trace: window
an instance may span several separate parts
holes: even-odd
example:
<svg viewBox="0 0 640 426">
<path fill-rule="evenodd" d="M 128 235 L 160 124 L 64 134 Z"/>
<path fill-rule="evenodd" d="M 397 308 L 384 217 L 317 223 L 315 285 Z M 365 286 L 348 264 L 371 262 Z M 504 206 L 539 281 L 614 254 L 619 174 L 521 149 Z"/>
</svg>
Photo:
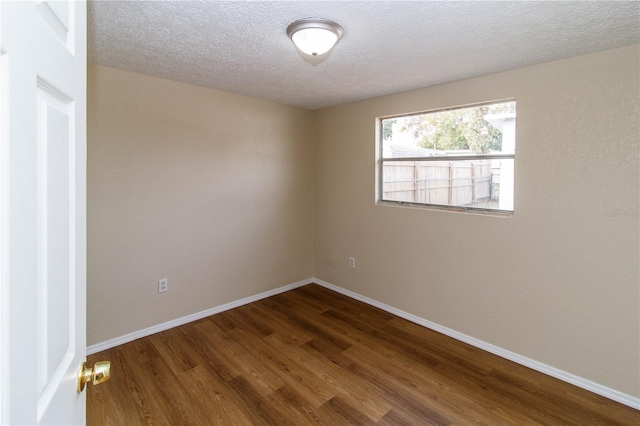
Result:
<svg viewBox="0 0 640 426">
<path fill-rule="evenodd" d="M 516 101 L 509 101 L 407 115 L 382 118 L 380 122 L 379 201 L 436 206 L 466 210 L 514 212 L 514 174 Z"/>
</svg>

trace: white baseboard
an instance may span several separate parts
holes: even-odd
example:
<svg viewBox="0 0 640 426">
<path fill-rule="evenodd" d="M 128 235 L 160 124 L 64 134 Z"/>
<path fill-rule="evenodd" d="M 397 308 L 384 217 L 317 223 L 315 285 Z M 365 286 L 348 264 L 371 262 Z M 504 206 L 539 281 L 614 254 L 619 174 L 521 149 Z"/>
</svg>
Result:
<svg viewBox="0 0 640 426">
<path fill-rule="evenodd" d="M 87 347 L 87 355 L 89 355 L 121 345 L 159 332 L 183 325 L 218 313 L 238 307 L 266 298 L 312 283 L 313 279 L 307 279 L 252 296 L 248 297 L 222 305 L 153 326 L 115 338 L 93 345 Z"/>
<path fill-rule="evenodd" d="M 640 410 L 640 398 L 629 395 L 542 363 L 483 341 L 448 328 L 359 294 L 334 285 L 314 277 L 311 281 L 326 288 L 373 306 L 417 324 L 496 355 L 553 377 L 625 405 Z"/>
<path fill-rule="evenodd" d="M 225 311 L 291 290 L 308 284 L 315 283 L 336 292 L 378 308 L 420 325 L 501 357 L 600 395 L 633 408 L 640 410 L 640 398 L 629 395 L 534 360 L 456 331 L 359 294 L 345 289 L 316 278 L 310 278 L 272 290 L 183 317 L 112 339 L 87 347 L 87 356 L 144 337 Z"/>
</svg>

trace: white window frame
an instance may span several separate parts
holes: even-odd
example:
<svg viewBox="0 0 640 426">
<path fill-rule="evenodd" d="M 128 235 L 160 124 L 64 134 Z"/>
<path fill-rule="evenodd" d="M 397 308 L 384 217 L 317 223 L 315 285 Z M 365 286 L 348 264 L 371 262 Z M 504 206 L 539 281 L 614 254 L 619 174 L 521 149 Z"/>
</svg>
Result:
<svg viewBox="0 0 640 426">
<path fill-rule="evenodd" d="M 376 172 L 378 178 L 376 196 L 378 205 L 401 206 L 461 212 L 487 214 L 502 216 L 512 216 L 515 211 L 515 147 L 513 153 L 503 153 L 460 155 L 435 156 L 423 157 L 408 157 L 384 158 L 383 121 L 389 119 L 458 110 L 510 102 L 516 102 L 515 98 L 505 99 L 431 110 L 377 117 L 376 121 L 377 163 Z M 384 199 L 384 162 L 445 161 L 484 160 L 498 160 L 501 159 L 510 159 L 514 162 L 513 191 L 514 205 L 512 210 L 493 209 L 469 206 L 411 202 Z"/>
</svg>

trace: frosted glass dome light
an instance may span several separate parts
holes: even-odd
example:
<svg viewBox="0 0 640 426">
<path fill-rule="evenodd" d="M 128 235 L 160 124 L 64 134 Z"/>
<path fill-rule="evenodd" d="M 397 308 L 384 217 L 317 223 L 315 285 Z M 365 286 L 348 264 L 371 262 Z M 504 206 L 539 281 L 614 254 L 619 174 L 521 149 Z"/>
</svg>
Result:
<svg viewBox="0 0 640 426">
<path fill-rule="evenodd" d="M 333 48 L 335 44 L 339 41 L 343 33 L 343 28 L 338 24 L 330 20 L 319 18 L 309 18 L 293 22 L 287 29 L 287 34 L 299 50 L 308 55 L 316 56 L 323 55 Z"/>
</svg>

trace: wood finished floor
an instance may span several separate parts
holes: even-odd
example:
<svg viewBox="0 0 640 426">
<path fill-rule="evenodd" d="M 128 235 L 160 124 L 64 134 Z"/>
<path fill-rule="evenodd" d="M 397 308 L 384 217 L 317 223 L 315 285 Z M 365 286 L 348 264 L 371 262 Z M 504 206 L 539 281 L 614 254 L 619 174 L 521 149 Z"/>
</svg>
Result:
<svg viewBox="0 0 640 426">
<path fill-rule="evenodd" d="M 88 361 L 111 360 L 112 379 L 104 384 L 88 387 L 87 425 L 259 425 L 266 424 L 289 425 L 370 425 L 374 424 L 395 425 L 640 425 L 640 412 L 483 351 L 316 285 L 303 287 L 92 355 Z"/>
</svg>

